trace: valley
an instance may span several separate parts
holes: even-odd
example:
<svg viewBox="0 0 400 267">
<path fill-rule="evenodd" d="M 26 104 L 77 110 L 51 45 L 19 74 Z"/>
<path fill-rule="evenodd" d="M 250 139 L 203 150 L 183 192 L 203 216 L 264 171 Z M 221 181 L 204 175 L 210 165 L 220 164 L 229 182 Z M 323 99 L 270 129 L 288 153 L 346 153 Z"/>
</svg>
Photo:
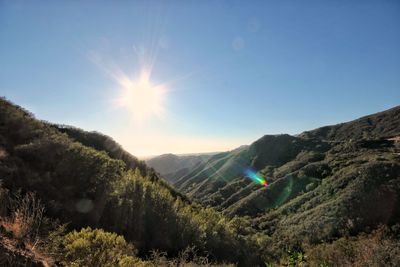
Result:
<svg viewBox="0 0 400 267">
<path fill-rule="evenodd" d="M 0 240 L 0 264 L 17 264 L 19 260 L 29 262 L 30 266 L 72 265 L 85 266 L 89 260 L 93 263 L 95 258 L 85 260 L 82 253 L 97 255 L 96 244 L 90 245 L 94 237 L 110 254 L 99 260 L 98 265 L 113 266 L 225 266 L 229 264 L 240 266 L 363 266 L 395 266 L 399 263 L 400 175 L 400 142 L 400 106 L 345 123 L 319 128 L 296 135 L 265 135 L 251 144 L 228 152 L 178 156 L 170 154 L 141 161 L 126 151 L 111 138 L 97 132 L 88 132 L 75 127 L 50 123 L 36 119 L 33 114 L 3 98 L 0 104 L 0 200 L 0 229 L 3 236 Z M 257 177 L 266 181 L 264 186 L 246 177 L 246 170 L 252 170 Z"/>
</svg>

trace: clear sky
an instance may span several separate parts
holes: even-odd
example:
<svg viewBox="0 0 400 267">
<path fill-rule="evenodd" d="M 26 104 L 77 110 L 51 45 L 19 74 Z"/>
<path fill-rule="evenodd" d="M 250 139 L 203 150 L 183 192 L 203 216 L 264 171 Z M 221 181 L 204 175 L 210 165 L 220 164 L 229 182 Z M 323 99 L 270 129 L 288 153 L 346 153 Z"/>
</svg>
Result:
<svg viewBox="0 0 400 267">
<path fill-rule="evenodd" d="M 307 1 L 69 1 L 0 1 L 0 95 L 30 110 L 40 119 L 72 125 L 88 130 L 96 130 L 111 136 L 133 154 L 139 156 L 159 154 L 168 152 L 181 153 L 229 150 L 243 144 L 248 144 L 265 134 L 297 133 L 321 126 L 349 120 L 398 105 L 400 101 L 400 1 L 369 0 Z"/>
</svg>

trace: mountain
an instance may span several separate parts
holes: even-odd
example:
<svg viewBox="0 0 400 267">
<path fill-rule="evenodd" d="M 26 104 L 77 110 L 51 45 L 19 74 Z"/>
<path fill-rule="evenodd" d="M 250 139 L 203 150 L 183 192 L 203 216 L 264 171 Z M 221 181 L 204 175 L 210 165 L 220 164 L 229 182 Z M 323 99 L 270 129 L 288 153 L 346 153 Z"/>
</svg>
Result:
<svg viewBox="0 0 400 267">
<path fill-rule="evenodd" d="M 165 154 L 153 157 L 146 160 L 146 164 L 154 169 L 161 174 L 161 176 L 165 179 L 170 183 L 173 183 L 181 177 L 187 174 L 188 171 L 198 165 L 207 161 L 210 157 L 217 153 L 201 153 L 203 154 L 180 155 L 169 154 Z"/>
<path fill-rule="evenodd" d="M 150 259 L 151 251 L 160 251 L 167 253 L 170 258 L 185 255 L 188 248 L 196 248 L 185 261 L 196 256 L 219 262 L 229 262 L 241 265 L 253 265 L 261 262 L 259 254 L 254 254 L 252 241 L 236 234 L 238 230 L 228 219 L 212 209 L 205 209 L 198 205 L 191 204 L 189 200 L 166 184 L 153 169 L 125 151 L 112 139 L 99 133 L 84 131 L 73 127 L 53 124 L 38 120 L 29 112 L 1 97 L 0 107 L 0 261 L 4 266 L 16 264 L 15 258 L 19 255 L 47 255 L 49 262 L 61 261 L 66 266 L 90 266 L 94 263 L 83 264 L 86 257 L 92 253 L 103 253 L 111 261 L 116 260 L 111 251 L 112 247 L 123 246 L 119 253 L 126 252 L 120 260 L 126 263 L 103 263 L 107 266 L 137 266 L 140 259 Z M 98 247 L 110 246 L 110 250 L 98 251 Z M 39 258 L 29 260 L 42 267 Z M 91 231 L 94 227 L 102 231 Z M 58 231 L 60 227 L 66 231 Z M 100 260 L 100 256 L 92 258 Z"/>
<path fill-rule="evenodd" d="M 0 102 L 0 266 L 7 266 L 111 266 L 223 266 L 227 265 L 247 266 L 400 266 L 400 138 L 399 107 L 343 124 L 324 127 L 295 136 L 285 134 L 264 136 L 250 145 L 210 156 L 204 161 L 194 164 L 184 160 L 188 169 L 166 183 L 156 171 L 126 151 L 111 138 L 99 133 L 38 120 L 30 112 L 2 98 Z M 252 182 L 247 176 L 267 181 L 267 185 Z"/>
<path fill-rule="evenodd" d="M 400 220 L 400 106 L 349 122 L 308 131 L 296 136 L 284 135 L 266 135 L 245 148 L 212 156 L 209 160 L 192 169 L 190 173 L 176 181 L 173 185 L 176 189 L 204 205 L 214 207 L 230 217 L 238 216 L 250 216 L 260 232 L 265 233 L 275 245 L 267 248 L 272 255 L 289 244 L 307 243 L 316 244 L 346 235 L 356 235 L 368 229 L 373 229 L 381 224 L 392 225 Z M 266 179 L 269 185 L 264 187 L 247 179 L 245 171 L 249 168 L 255 170 L 258 176 Z"/>
<path fill-rule="evenodd" d="M 299 192 L 304 191 L 309 183 L 315 183 L 332 174 L 332 159 L 336 160 L 332 155 L 341 154 L 333 151 L 348 149 L 352 147 L 359 147 L 364 148 L 365 152 L 360 150 L 359 154 L 364 156 L 368 153 L 375 154 L 386 145 L 388 151 L 390 146 L 394 147 L 394 142 L 386 139 L 400 135 L 400 106 L 389 110 L 361 118 L 353 121 L 332 126 L 328 126 L 305 132 L 297 136 L 284 135 L 266 135 L 249 146 L 236 150 L 215 155 L 205 162 L 192 168 L 190 172 L 173 183 L 174 187 L 179 191 L 184 193 L 205 204 L 228 210 L 232 215 L 242 205 L 244 200 L 248 201 L 263 192 L 272 190 L 280 184 L 295 183 Z M 244 173 L 247 168 L 252 168 L 256 170 L 270 182 L 270 186 L 266 188 L 260 188 L 246 179 Z M 298 192 L 292 192 L 290 198 L 295 197 Z M 245 213 L 249 213 L 249 209 L 245 208 Z M 344 156 L 349 152 L 344 150 Z"/>
<path fill-rule="evenodd" d="M 270 181 L 275 178 L 271 176 L 269 172 L 274 168 L 296 160 L 296 156 L 301 161 L 308 162 L 319 159 L 322 153 L 328 150 L 329 145 L 321 141 L 304 139 L 284 134 L 282 135 L 266 135 L 249 146 L 240 148 L 232 151 L 218 154 L 213 156 L 206 162 L 198 166 L 185 176 L 180 178 L 174 185 L 178 191 L 185 193 L 209 205 L 225 207 L 231 205 L 237 200 L 259 188 L 244 177 L 244 171 L 249 167 L 259 170 L 268 177 Z"/>
<path fill-rule="evenodd" d="M 323 140 L 340 141 L 367 139 L 378 139 L 387 138 L 399 135 L 400 110 L 400 106 L 398 106 L 388 110 L 370 115 L 345 123 L 329 126 L 322 127 L 311 131 L 307 131 L 299 135 L 304 138 L 315 138 Z"/>
</svg>

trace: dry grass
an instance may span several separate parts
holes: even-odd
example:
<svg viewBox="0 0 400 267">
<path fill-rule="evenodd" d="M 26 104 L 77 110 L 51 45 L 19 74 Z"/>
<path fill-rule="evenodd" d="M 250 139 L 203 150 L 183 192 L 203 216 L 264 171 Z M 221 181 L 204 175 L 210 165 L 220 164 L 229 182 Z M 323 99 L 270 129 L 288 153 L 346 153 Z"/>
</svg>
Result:
<svg viewBox="0 0 400 267">
<path fill-rule="evenodd" d="M 43 219 L 44 207 L 39 199 L 32 192 L 24 195 L 17 194 L 11 197 L 8 192 L 0 187 L 0 198 L 2 206 L 3 214 L 0 214 L 0 227 L 2 232 L 0 236 L 0 266 L 52 266 L 52 259 L 41 252 L 38 245 L 42 243 L 39 233 Z"/>
<path fill-rule="evenodd" d="M 22 197 L 19 193 L 15 197 L 11 202 L 10 210 L 12 211 L 11 215 L 7 219 L 9 228 L 14 234 L 17 239 L 22 239 L 26 238 L 30 240 L 36 240 L 38 237 L 40 228 L 43 220 L 44 206 L 34 193 L 28 193 Z"/>
<path fill-rule="evenodd" d="M 309 265 L 312 266 L 328 266 L 332 267 L 336 266 L 345 267 L 373 267 L 377 266 L 394 267 L 400 266 L 400 244 L 398 239 L 390 233 L 388 229 L 382 226 L 370 234 L 362 234 L 357 237 L 350 237 L 342 238 L 330 244 L 322 244 L 308 250 L 307 252 Z"/>
<path fill-rule="evenodd" d="M 209 261 L 208 257 L 198 256 L 197 254 L 198 252 L 194 246 L 192 247 L 188 247 L 184 250 L 180 252 L 178 257 L 174 259 L 167 258 L 167 254 L 165 253 L 153 250 L 151 254 L 149 259 L 143 263 L 143 266 L 148 267 L 176 267 L 174 266 L 183 267 L 234 267 L 234 264 L 227 264 L 223 263 L 219 264 L 213 263 Z"/>
</svg>

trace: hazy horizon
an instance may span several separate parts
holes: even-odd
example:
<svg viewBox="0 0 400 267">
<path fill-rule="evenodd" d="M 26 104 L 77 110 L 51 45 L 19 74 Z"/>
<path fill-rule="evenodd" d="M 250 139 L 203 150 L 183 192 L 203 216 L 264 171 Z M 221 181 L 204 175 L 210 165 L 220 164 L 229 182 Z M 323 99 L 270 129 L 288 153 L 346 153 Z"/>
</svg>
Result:
<svg viewBox="0 0 400 267">
<path fill-rule="evenodd" d="M 226 151 L 251 143 L 266 134 L 296 134 L 326 125 L 348 121 L 399 105 L 400 32 L 398 32 L 400 3 L 395 1 L 339 1 L 334 3 L 326 1 L 283 2 L 275 1 L 244 3 L 227 1 L 183 2 L 142 1 L 113 3 L 99 2 L 0 1 L 0 95 L 31 111 L 40 119 L 101 132 L 112 137 L 132 154 L 141 158 L 168 153 L 181 154 Z"/>
</svg>

